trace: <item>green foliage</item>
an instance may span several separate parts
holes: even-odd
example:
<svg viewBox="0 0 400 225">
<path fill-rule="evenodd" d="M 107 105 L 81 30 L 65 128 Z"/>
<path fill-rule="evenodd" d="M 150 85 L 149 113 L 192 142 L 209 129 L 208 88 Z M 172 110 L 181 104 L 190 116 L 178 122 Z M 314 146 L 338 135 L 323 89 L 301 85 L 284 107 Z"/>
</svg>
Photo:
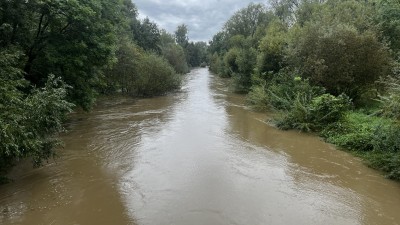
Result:
<svg viewBox="0 0 400 225">
<path fill-rule="evenodd" d="M 186 58 L 184 50 L 180 45 L 176 45 L 175 43 L 171 43 L 164 46 L 162 46 L 162 54 L 175 70 L 177 73 L 182 74 L 189 72 L 189 69 L 186 60 Z"/>
<path fill-rule="evenodd" d="M 161 40 L 161 34 L 156 23 L 151 22 L 149 18 L 145 18 L 145 19 L 141 21 L 137 21 L 137 19 L 133 24 L 132 30 L 133 32 L 133 38 L 136 42 L 138 46 L 139 46 L 145 50 L 150 51 L 160 52 L 160 47 L 159 47 Z"/>
<path fill-rule="evenodd" d="M 398 37 L 400 36 L 400 2 L 396 0 L 381 0 L 378 5 L 378 12 L 375 17 L 375 21 L 378 25 L 384 36 L 389 40 L 390 44 L 392 50 L 400 54 L 400 41 Z"/>
<path fill-rule="evenodd" d="M 39 89 L 35 88 L 28 94 L 24 94 L 21 89 L 26 88 L 28 84 L 23 78 L 23 74 L 22 70 L 18 68 L 19 59 L 21 54 L 14 51 L 3 51 L 0 55 L 0 81 L 1 85 L 0 94 L 0 175 L 4 174 L 7 170 L 16 160 L 31 157 L 35 166 L 41 165 L 42 161 L 54 156 L 54 149 L 59 143 L 55 135 L 63 130 L 62 122 L 66 114 L 71 111 L 73 105 L 65 100 L 66 99 L 68 86 L 59 78 L 55 78 L 51 75 L 46 83 L 45 87 Z"/>
<path fill-rule="evenodd" d="M 398 138 L 400 134 L 400 126 L 395 121 L 375 116 L 372 116 L 356 112 L 348 112 L 341 120 L 326 127 L 321 134 L 327 141 L 335 144 L 345 149 L 353 151 L 362 158 L 366 160 L 367 164 L 373 168 L 378 169 L 386 173 L 389 178 L 393 179 L 400 180 L 400 139 Z"/>
<path fill-rule="evenodd" d="M 230 77 L 235 73 L 239 72 L 238 70 L 238 66 L 236 63 L 236 61 L 239 55 L 240 49 L 236 48 L 232 48 L 226 53 L 223 60 L 224 62 L 225 67 L 224 70 L 225 70 L 223 74 L 220 74 L 223 76 Z"/>
<path fill-rule="evenodd" d="M 125 6 L 121 0 L 112 0 L 84 1 L 80 0 L 62 1 L 18 1 L 1 1 L 0 6 L 2 13 L 0 20 L 0 26 L 7 29 L 1 29 L 0 42 L 2 47 L 18 46 L 25 56 L 21 66 L 26 74 L 26 78 L 33 84 L 40 87 L 45 85 L 47 78 L 47 74 L 53 73 L 58 77 L 62 77 L 65 82 L 74 87 L 68 91 L 69 99 L 85 109 L 89 109 L 95 97 L 95 88 L 99 83 L 103 69 L 109 65 L 114 58 L 115 45 L 117 40 L 117 34 L 125 24 L 120 11 Z"/>
<path fill-rule="evenodd" d="M 191 42 L 187 44 L 185 49 L 186 53 L 186 57 L 189 65 L 191 66 L 189 67 L 196 67 L 200 66 L 201 63 L 206 61 L 207 59 L 207 44 L 204 42 L 199 42 L 193 43 L 195 42 Z"/>
<path fill-rule="evenodd" d="M 397 119 L 398 121 L 400 118 L 400 80 L 397 78 L 389 77 L 384 81 L 382 82 L 386 88 L 387 89 L 385 94 L 379 96 L 379 100 L 381 104 L 381 114 L 388 117 Z"/>
<path fill-rule="evenodd" d="M 390 125 L 392 121 L 382 118 L 368 115 L 361 113 L 354 112 L 350 112 L 345 115 L 342 120 L 341 120 L 336 123 L 332 124 L 328 127 L 322 132 L 322 136 L 326 138 L 327 141 L 337 145 L 346 149 L 360 151 L 370 151 L 374 150 L 374 144 L 378 139 L 373 140 L 376 134 L 383 129 L 387 129 Z"/>
<path fill-rule="evenodd" d="M 135 62 L 143 51 L 129 39 L 124 38 L 120 40 L 120 45 L 116 53 L 117 61 L 115 65 L 111 68 L 105 71 L 105 80 L 106 84 L 102 91 L 105 93 L 111 93 L 119 91 L 123 93 L 130 93 L 134 82 L 134 78 L 137 74 Z"/>
<path fill-rule="evenodd" d="M 145 96 L 145 97 L 165 94 L 167 92 L 179 87 L 180 83 L 180 76 L 177 75 L 175 70 L 165 58 L 154 53 L 149 53 L 140 48 L 128 40 L 129 41 L 121 42 L 121 47 L 117 52 L 118 60 L 115 66 L 111 70 L 107 71 L 108 82 L 107 87 L 109 87 L 111 92 L 118 90 L 129 95 L 136 96 Z"/>
<path fill-rule="evenodd" d="M 277 126 L 286 129 L 297 129 L 305 131 L 317 131 L 329 141 L 343 148 L 354 150 L 368 162 L 370 166 L 386 172 L 390 178 L 400 179 L 400 138 L 400 129 L 398 123 L 400 117 L 399 48 L 400 1 L 387 0 L 363 1 L 359 0 L 270 0 L 271 12 L 262 5 L 252 4 L 236 12 L 226 23 L 223 29 L 213 37 L 209 48 L 210 70 L 224 77 L 231 77 L 235 91 L 245 92 L 250 89 L 247 100 L 254 109 L 262 111 L 273 109 L 281 113 Z M 357 107 L 365 107 L 358 113 L 349 111 L 352 105 L 350 97 Z M 382 82 L 376 82 L 389 75 L 393 77 Z M 363 113 L 373 111 L 375 116 L 369 116 Z M 376 107 L 381 110 L 376 114 Z"/>
<path fill-rule="evenodd" d="M 188 33 L 188 29 L 186 25 L 184 24 L 182 24 L 178 26 L 176 32 L 175 30 L 175 35 L 176 43 L 183 47 L 183 48 L 187 48 L 186 47 L 189 42 Z"/>
<path fill-rule="evenodd" d="M 272 15 L 267 10 L 265 6 L 261 4 L 250 3 L 247 7 L 242 9 L 238 11 L 226 22 L 224 26 L 224 30 L 229 36 L 242 35 L 245 37 L 252 36 L 256 33 L 257 27 L 268 22 Z"/>
<path fill-rule="evenodd" d="M 234 65 L 235 64 L 237 67 L 237 71 L 234 71 L 233 76 L 233 80 L 234 88 L 235 92 L 242 93 L 246 93 L 249 91 L 252 84 L 251 80 L 251 76 L 253 73 L 256 63 L 257 53 L 255 49 L 250 47 L 246 48 L 247 47 L 239 49 Z"/>
<path fill-rule="evenodd" d="M 147 53 L 140 55 L 135 63 L 137 70 L 137 76 L 134 80 L 133 88 L 133 94 L 141 96 L 152 96 L 165 94 L 166 92 L 170 91 L 179 87 L 181 80 L 169 63 L 163 58 L 155 54 L 151 53 Z"/>
<path fill-rule="evenodd" d="M 293 106 L 278 123 L 278 127 L 285 129 L 293 128 L 305 131 L 317 131 L 322 129 L 328 125 L 336 122 L 340 120 L 346 111 L 350 109 L 351 102 L 347 96 L 343 95 L 336 97 L 329 94 L 324 94 L 313 98 L 309 101 L 309 96 L 303 96 L 299 93 L 297 97 L 293 103 Z"/>
<path fill-rule="evenodd" d="M 267 91 L 266 82 L 262 82 L 261 84 L 252 86 L 249 93 L 248 92 L 247 100 L 254 110 L 259 111 L 266 111 L 271 108 L 270 107 L 270 102 L 269 100 L 270 96 L 269 96 Z"/>
<path fill-rule="evenodd" d="M 0 177 L 15 162 L 24 158 L 31 158 L 37 167 L 54 155 L 54 149 L 59 143 L 55 135 L 63 130 L 62 123 L 65 116 L 74 106 L 72 102 L 86 110 L 90 109 L 100 89 L 104 94 L 118 91 L 139 96 L 148 96 L 159 95 L 180 86 L 180 76 L 176 75 L 175 70 L 181 73 L 187 72 L 186 53 L 169 34 L 158 29 L 157 25 L 147 18 L 139 22 L 137 10 L 131 0 L 79 0 L 57 1 L 40 0 L 36 1 L 15 0 L 15 1 L 0 1 Z M 205 61 L 206 44 L 195 43 L 196 51 L 192 56 Z"/>
<path fill-rule="evenodd" d="M 306 103 L 311 101 L 315 97 L 320 95 L 324 93 L 324 89 L 320 87 L 310 85 L 309 80 L 303 80 L 299 77 L 290 72 L 286 71 L 282 71 L 277 74 L 267 74 L 271 77 L 262 77 L 262 79 L 267 80 L 267 87 L 266 91 L 269 97 L 269 106 L 277 110 L 284 110 L 288 111 L 292 108 L 294 101 L 300 100 Z"/>
<path fill-rule="evenodd" d="M 277 72 L 284 67 L 283 63 L 284 55 L 284 51 L 287 44 L 287 27 L 279 21 L 275 20 L 269 26 L 265 35 L 260 42 L 259 49 L 260 52 L 258 56 L 257 63 L 257 73 L 273 72 Z"/>
<path fill-rule="evenodd" d="M 362 155 L 362 157 L 366 160 L 368 165 L 373 168 L 380 170 L 384 172 L 388 178 L 396 180 L 400 180 L 400 153 L 398 152 L 369 152 L 367 153 Z"/>
<path fill-rule="evenodd" d="M 228 43 L 227 39 L 228 39 L 226 32 L 222 31 L 219 32 L 213 36 L 212 40 L 209 43 L 209 47 L 208 49 L 210 54 L 218 53 L 222 53 L 226 52 L 228 47 Z"/>
<path fill-rule="evenodd" d="M 374 33 L 369 31 L 360 33 L 352 27 L 342 25 L 334 26 L 321 26 L 317 24 L 311 24 L 302 29 L 292 41 L 290 52 L 290 57 L 291 61 L 301 72 L 302 76 L 310 79 L 313 84 L 325 87 L 329 93 L 336 94 L 345 93 L 351 97 L 357 99 L 367 88 L 375 83 L 379 77 L 389 74 L 391 66 L 391 58 L 388 50 L 384 44 L 380 43 Z"/>
</svg>

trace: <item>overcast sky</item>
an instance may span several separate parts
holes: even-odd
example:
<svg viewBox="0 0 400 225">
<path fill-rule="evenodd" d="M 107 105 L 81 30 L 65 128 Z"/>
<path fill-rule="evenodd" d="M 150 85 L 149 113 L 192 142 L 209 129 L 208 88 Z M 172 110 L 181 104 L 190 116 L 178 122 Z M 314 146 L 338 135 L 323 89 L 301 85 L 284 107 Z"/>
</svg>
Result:
<svg viewBox="0 0 400 225">
<path fill-rule="evenodd" d="M 149 17 L 150 19 L 158 24 L 159 28 L 163 28 L 172 33 L 175 31 L 177 26 L 184 23 L 188 26 L 189 32 L 189 39 L 192 41 L 206 41 L 211 40 L 212 36 L 218 32 L 233 13 L 242 8 L 247 6 L 250 2 L 259 3 L 265 3 L 268 1 L 262 0 L 183 0 L 133 0 L 139 11 L 140 17 L 141 18 Z"/>
</svg>

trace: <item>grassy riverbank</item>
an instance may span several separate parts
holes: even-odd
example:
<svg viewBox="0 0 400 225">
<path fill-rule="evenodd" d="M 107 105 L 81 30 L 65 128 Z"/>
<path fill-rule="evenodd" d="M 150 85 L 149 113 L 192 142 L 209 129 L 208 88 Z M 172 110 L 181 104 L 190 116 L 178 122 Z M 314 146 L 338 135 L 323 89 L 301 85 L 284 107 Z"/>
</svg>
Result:
<svg viewBox="0 0 400 225">
<path fill-rule="evenodd" d="M 261 4 L 252 4 L 236 12 L 225 24 L 222 30 L 214 36 L 209 48 L 210 70 L 222 76 L 231 78 L 234 91 L 248 94 L 249 103 L 257 110 L 273 109 L 280 115 L 276 120 L 276 125 L 282 129 L 296 129 L 305 132 L 316 132 L 328 142 L 332 143 L 343 149 L 363 158 L 369 166 L 384 171 L 388 178 L 400 180 L 400 127 L 399 123 L 400 113 L 400 43 L 397 38 L 400 34 L 400 3 L 396 1 L 377 0 L 371 1 L 345 0 L 310 1 L 306 0 L 293 1 L 277 0 L 269 6 Z"/>
</svg>

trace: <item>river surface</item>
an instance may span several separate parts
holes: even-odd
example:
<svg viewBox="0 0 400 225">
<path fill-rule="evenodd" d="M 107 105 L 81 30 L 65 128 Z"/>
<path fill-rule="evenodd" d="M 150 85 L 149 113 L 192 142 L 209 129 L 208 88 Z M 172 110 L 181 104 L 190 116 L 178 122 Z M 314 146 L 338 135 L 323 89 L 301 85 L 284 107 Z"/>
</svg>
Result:
<svg viewBox="0 0 400 225">
<path fill-rule="evenodd" d="M 210 74 L 207 69 L 196 69 L 186 76 L 182 90 L 178 93 L 156 98 L 136 100 L 120 97 L 102 99 L 91 113 L 74 113 L 68 125 L 69 132 L 61 137 L 66 145 L 60 152 L 60 157 L 41 168 L 32 170 L 30 164 L 23 163 L 11 172 L 14 182 L 0 187 L 0 224 L 45 225 L 95 225 L 126 224 L 149 225 L 220 225 L 313 224 L 340 225 L 375 224 L 379 225 L 400 224 L 400 184 L 383 178 L 379 173 L 366 167 L 356 158 L 325 143 L 315 136 L 292 131 L 280 131 L 268 124 L 268 115 L 250 111 L 247 107 L 243 96 L 233 94 L 228 91 L 227 81 Z"/>
</svg>

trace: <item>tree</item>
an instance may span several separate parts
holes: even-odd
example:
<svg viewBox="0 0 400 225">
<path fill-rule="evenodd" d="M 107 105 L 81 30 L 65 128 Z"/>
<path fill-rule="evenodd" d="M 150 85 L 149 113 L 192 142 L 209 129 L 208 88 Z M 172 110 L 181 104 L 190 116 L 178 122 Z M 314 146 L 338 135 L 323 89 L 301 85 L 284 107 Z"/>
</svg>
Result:
<svg viewBox="0 0 400 225">
<path fill-rule="evenodd" d="M 391 1 L 387 0 L 380 0 L 378 7 L 378 12 L 376 15 L 376 22 L 379 26 L 381 31 L 383 31 L 383 35 L 387 38 L 390 44 L 391 49 L 400 54 L 400 38 L 399 40 L 400 34 L 400 1 L 395 0 Z"/>
<path fill-rule="evenodd" d="M 285 49 L 287 46 L 287 41 L 288 31 L 286 25 L 279 20 L 274 20 L 276 21 L 271 22 L 268 28 L 267 27 L 267 32 L 260 42 L 259 49 L 260 52 L 258 56 L 257 65 L 257 71 L 259 74 L 272 72 L 274 73 L 279 72 L 279 70 L 285 66 L 284 63 Z"/>
<path fill-rule="evenodd" d="M 137 21 L 132 29 L 133 29 L 133 37 L 137 44 L 145 50 L 149 50 L 157 52 L 161 52 L 159 47 L 160 43 L 161 33 L 159 29 L 158 28 L 157 24 L 150 21 L 149 18 L 146 18 L 142 21 Z"/>
<path fill-rule="evenodd" d="M 188 35 L 188 30 L 186 25 L 184 24 L 178 26 L 176 31 L 175 32 L 175 38 L 177 43 L 184 48 L 186 48 L 188 44 L 189 40 Z"/>
<path fill-rule="evenodd" d="M 189 72 L 189 70 L 184 50 L 181 46 L 174 43 L 169 43 L 162 47 L 162 54 L 166 60 L 170 63 L 177 73 L 182 74 Z"/>
<path fill-rule="evenodd" d="M 225 24 L 223 29 L 229 37 L 236 35 L 242 35 L 246 37 L 254 35 L 256 31 L 258 26 L 265 25 L 273 15 L 269 13 L 264 5 L 251 3 L 245 8 L 240 10 L 233 15 Z"/>
<path fill-rule="evenodd" d="M 391 66 L 391 58 L 387 47 L 379 41 L 375 34 L 371 31 L 359 32 L 354 27 L 342 25 L 333 26 L 321 26 L 317 24 L 311 24 L 300 31 L 291 46 L 291 60 L 305 78 L 310 78 L 315 85 L 319 85 L 325 87 L 329 93 L 337 95 L 343 92 L 353 98 L 358 98 L 365 88 L 373 84 L 381 76 L 385 76 L 390 72 Z"/>
<path fill-rule="evenodd" d="M 22 92 L 29 84 L 24 78 L 22 69 L 19 68 L 22 54 L 14 49 L 10 49 L 0 51 L 0 138 L 0 177 L 18 160 L 31 157 L 35 166 L 41 165 L 42 161 L 46 160 L 55 155 L 54 148 L 59 142 L 55 135 L 63 130 L 62 122 L 66 114 L 71 111 L 73 105 L 65 100 L 68 86 L 58 78 L 51 75 L 43 88 L 33 88 L 29 94 Z"/>
<path fill-rule="evenodd" d="M 122 22 L 121 14 L 117 13 L 123 7 L 122 0 L 111 0 L 85 1 L 81 0 L 63 1 L 29 1 L 18 0 L 14 1 L 4 1 L 0 3 L 1 12 L 0 17 L 1 31 L 0 42 L 2 47 L 17 46 L 21 49 L 26 58 L 23 67 L 26 79 L 36 86 L 45 86 L 48 74 L 52 73 L 63 78 L 66 82 L 75 88 L 69 90 L 69 99 L 86 109 L 90 108 L 96 94 L 95 88 L 102 76 L 102 72 L 113 60 L 118 31 Z"/>
</svg>

